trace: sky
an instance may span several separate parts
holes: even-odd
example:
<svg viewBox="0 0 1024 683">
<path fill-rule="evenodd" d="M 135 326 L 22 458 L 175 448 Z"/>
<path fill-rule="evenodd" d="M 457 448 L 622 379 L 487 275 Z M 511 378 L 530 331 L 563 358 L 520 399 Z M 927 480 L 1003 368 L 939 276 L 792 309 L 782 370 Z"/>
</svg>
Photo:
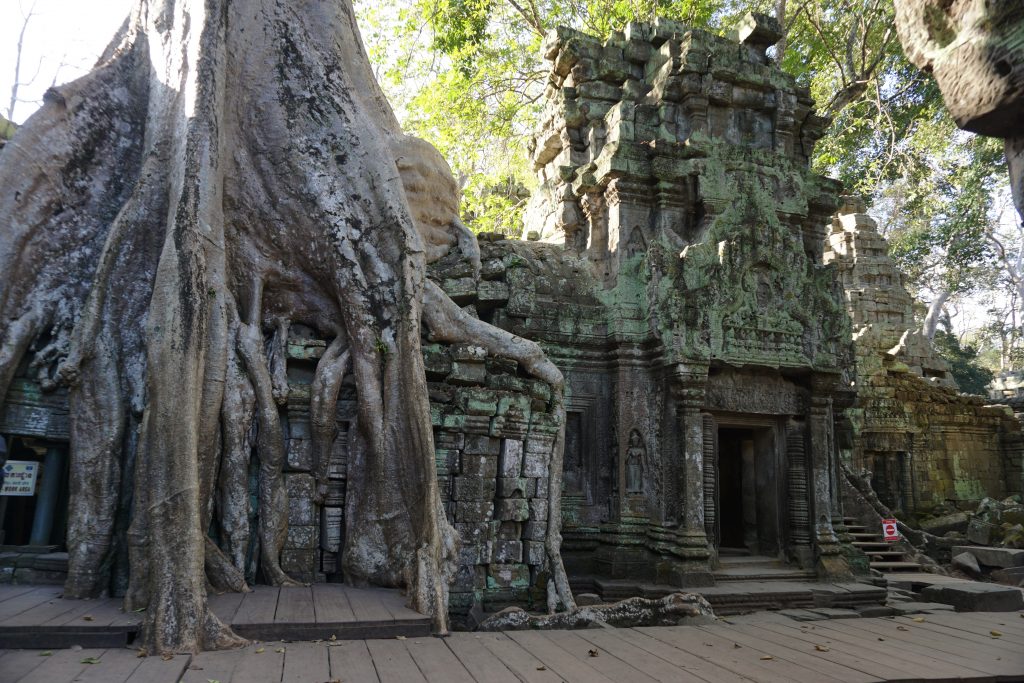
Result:
<svg viewBox="0 0 1024 683">
<path fill-rule="evenodd" d="M 87 73 L 129 12 L 134 0 L 0 0 L 0 113 L 7 117 L 16 65 L 18 37 L 27 16 L 31 14 L 24 35 L 19 92 L 13 119 L 20 124 L 40 105 L 43 92 L 52 85 L 70 81 Z"/>
</svg>

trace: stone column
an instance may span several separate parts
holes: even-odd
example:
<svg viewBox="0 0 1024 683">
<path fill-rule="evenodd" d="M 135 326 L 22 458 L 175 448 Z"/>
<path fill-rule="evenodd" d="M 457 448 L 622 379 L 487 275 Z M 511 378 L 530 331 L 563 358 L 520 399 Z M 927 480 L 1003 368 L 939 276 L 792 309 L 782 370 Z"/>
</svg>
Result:
<svg viewBox="0 0 1024 683">
<path fill-rule="evenodd" d="M 714 417 L 708 413 L 702 413 L 703 437 L 703 472 L 704 494 L 704 522 L 705 532 L 710 546 L 716 546 L 716 535 L 717 471 L 717 437 Z"/>
<path fill-rule="evenodd" d="M 704 432 L 705 423 L 701 413 L 707 378 L 707 365 L 695 366 L 681 365 L 676 371 L 674 386 L 676 412 L 678 497 L 677 502 L 679 525 L 676 534 L 676 546 L 672 551 L 680 560 L 671 577 L 673 584 L 685 587 L 714 585 L 709 565 L 710 555 L 705 527 Z"/>
<path fill-rule="evenodd" d="M 809 566 L 812 560 L 811 546 L 806 451 L 806 426 L 803 421 L 791 420 L 786 427 L 786 451 L 788 467 L 787 478 L 789 537 L 791 552 L 802 566 Z"/>
<path fill-rule="evenodd" d="M 649 237 L 643 234 L 644 228 L 650 224 L 652 197 L 652 191 L 649 184 L 623 178 L 617 178 L 610 183 L 605 195 L 607 206 L 607 250 L 611 256 L 607 264 L 607 271 L 601 274 L 609 286 L 615 282 L 621 262 L 627 259 L 631 251 L 641 247 L 645 248 Z"/>
<path fill-rule="evenodd" d="M 812 393 L 809 412 L 810 484 L 813 539 L 817 556 L 817 570 L 820 578 L 831 579 L 850 579 L 852 575 L 842 554 L 838 539 L 832 527 L 832 485 L 831 474 L 834 458 L 832 432 L 833 426 L 832 399 L 829 393 L 836 379 L 827 375 L 812 380 Z"/>
<path fill-rule="evenodd" d="M 48 447 L 46 453 L 42 470 L 42 480 L 40 484 L 29 542 L 32 545 L 48 545 L 56 515 L 56 511 L 63 473 L 65 456 L 61 449 L 54 447 Z"/>
</svg>

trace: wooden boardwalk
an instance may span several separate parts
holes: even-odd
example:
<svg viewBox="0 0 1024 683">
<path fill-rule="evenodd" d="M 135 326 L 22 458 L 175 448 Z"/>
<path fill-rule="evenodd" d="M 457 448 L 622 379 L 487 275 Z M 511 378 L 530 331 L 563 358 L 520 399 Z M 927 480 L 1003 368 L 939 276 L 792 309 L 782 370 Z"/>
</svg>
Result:
<svg viewBox="0 0 1024 683">
<path fill-rule="evenodd" d="M 341 641 L 256 643 L 240 650 L 161 659 L 157 657 L 139 658 L 129 648 L 43 652 L 32 650 L 0 651 L 0 683 L 38 681 L 49 683 L 80 681 L 167 683 L 289 683 L 442 681 L 446 683 L 558 683 L 640 683 L 689 681 L 763 683 L 853 683 L 937 681 L 1024 681 L 1024 612 L 1003 613 L 956 613 L 910 617 L 798 622 L 770 613 L 731 618 L 706 626 L 501 633 L 457 633 L 447 638 L 419 637 Z"/>
<path fill-rule="evenodd" d="M 250 593 L 211 596 L 210 605 L 215 614 L 246 638 L 267 640 L 362 639 L 425 636 L 430 634 L 429 618 L 405 607 L 403 597 L 398 591 L 375 588 L 360 589 L 338 584 L 316 584 L 311 586 L 282 588 L 258 586 Z M 122 612 L 119 599 L 66 600 L 61 597 L 62 589 L 56 586 L 2 586 L 0 590 L 0 648 L 26 647 L 58 648 L 76 645 L 101 648 L 120 647 L 130 644 L 138 630 L 143 614 Z"/>
</svg>

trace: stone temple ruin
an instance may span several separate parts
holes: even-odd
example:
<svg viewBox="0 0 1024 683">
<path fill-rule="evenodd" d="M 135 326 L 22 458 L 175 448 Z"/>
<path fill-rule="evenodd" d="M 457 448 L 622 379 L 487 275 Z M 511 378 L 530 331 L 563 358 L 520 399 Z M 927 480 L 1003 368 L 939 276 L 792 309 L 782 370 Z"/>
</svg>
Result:
<svg viewBox="0 0 1024 683">
<path fill-rule="evenodd" d="M 770 61 L 765 52 L 781 36 L 773 19 L 750 16 L 733 40 L 665 21 L 634 23 L 604 42 L 573 30 L 559 29 L 543 45 L 551 70 L 543 122 L 531 152 L 540 187 L 530 203 L 523 240 L 481 235 L 481 277 L 461 254 L 452 253 L 430 266 L 430 274 L 453 300 L 480 319 L 539 343 L 567 378 L 561 550 L 576 589 L 594 589 L 599 579 L 688 587 L 713 585 L 723 560 L 743 553 L 781 558 L 810 577 L 843 578 L 851 573 L 842 525 L 843 484 L 840 460 L 871 469 L 890 504 L 904 510 L 951 498 L 964 501 L 1020 491 L 1020 428 L 1007 412 L 958 395 L 945 366 L 920 337 L 905 332 L 914 325 L 910 301 L 870 220 L 858 208 L 831 219 L 841 204 L 838 182 L 811 173 L 808 160 L 828 121 L 815 115 L 808 91 Z M 549 462 L 558 427 L 548 385 L 531 377 L 512 360 L 489 355 L 476 345 L 438 343 L 425 337 L 424 352 L 444 509 L 463 541 L 450 598 L 451 613 L 543 601 Z M 308 582 L 341 581 L 339 555 L 345 543 L 347 436 L 358 388 L 347 378 L 336 415 L 338 431 L 328 462 L 316 462 L 310 450 L 310 382 L 326 343 L 297 324 L 287 331 L 288 402 L 281 408 L 287 449 L 288 535 L 280 564 L 291 577 Z M 27 360 L 0 411 L 0 433 L 7 437 L 11 459 L 45 459 L 51 472 L 64 466 L 68 445 L 66 394 L 42 392 Z M 47 498 L 10 505 L 5 524 L 8 544 L 62 545 L 65 480 L 44 475 Z M 61 580 L 60 565 L 51 558 L 0 566 L 1 580 Z M 127 550 L 115 553 L 115 591 L 123 590 Z M 48 515 L 49 527 L 28 533 L 28 518 Z M 245 559 L 250 582 L 258 578 L 252 551 Z M 315 482 L 327 480 L 327 491 L 320 504 Z"/>
</svg>

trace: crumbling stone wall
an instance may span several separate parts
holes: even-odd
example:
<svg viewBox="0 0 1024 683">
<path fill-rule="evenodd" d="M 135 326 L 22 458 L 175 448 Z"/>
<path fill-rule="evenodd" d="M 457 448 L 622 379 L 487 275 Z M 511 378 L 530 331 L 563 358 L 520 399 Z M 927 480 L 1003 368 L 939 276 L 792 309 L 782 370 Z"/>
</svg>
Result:
<svg viewBox="0 0 1024 683">
<path fill-rule="evenodd" d="M 844 289 L 856 349 L 857 403 L 846 413 L 853 429 L 853 440 L 845 446 L 845 454 L 856 470 L 872 470 L 874 488 L 885 504 L 904 513 L 924 513 L 946 502 L 967 509 L 986 496 L 999 498 L 1021 491 L 1021 428 L 1008 409 L 989 405 L 984 397 L 959 394 L 946 364 L 919 330 L 913 314 L 913 300 L 904 286 L 904 279 L 887 252 L 887 245 L 860 201 L 848 197 L 831 225 L 824 260 L 835 264 Z"/>
</svg>

